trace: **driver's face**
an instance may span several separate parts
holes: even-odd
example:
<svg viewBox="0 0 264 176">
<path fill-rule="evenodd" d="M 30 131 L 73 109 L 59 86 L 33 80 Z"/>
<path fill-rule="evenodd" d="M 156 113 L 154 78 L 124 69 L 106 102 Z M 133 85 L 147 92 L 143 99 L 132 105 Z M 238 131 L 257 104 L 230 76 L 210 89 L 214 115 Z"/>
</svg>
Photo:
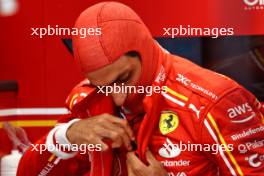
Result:
<svg viewBox="0 0 264 176">
<path fill-rule="evenodd" d="M 120 85 L 124 82 L 124 86 L 133 86 L 137 84 L 140 78 L 141 72 L 141 63 L 139 58 L 138 57 L 134 57 L 123 55 L 113 63 L 95 71 L 86 74 L 85 76 L 89 79 L 91 84 L 95 86 L 113 86 L 114 82 L 116 85 Z M 116 106 L 122 106 L 127 98 L 128 98 L 128 94 L 126 93 L 120 92 L 122 93 L 111 93 L 112 98 Z"/>
</svg>

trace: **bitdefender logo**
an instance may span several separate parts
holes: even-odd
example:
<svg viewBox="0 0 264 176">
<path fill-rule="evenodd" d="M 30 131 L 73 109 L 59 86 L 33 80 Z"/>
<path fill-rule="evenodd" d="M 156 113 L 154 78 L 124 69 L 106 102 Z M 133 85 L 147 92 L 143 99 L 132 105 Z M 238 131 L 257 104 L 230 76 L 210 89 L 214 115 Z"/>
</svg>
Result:
<svg viewBox="0 0 264 176">
<path fill-rule="evenodd" d="M 263 10 L 264 8 L 264 0 L 243 0 L 245 4 L 245 5 L 244 9 L 247 10 Z"/>
</svg>

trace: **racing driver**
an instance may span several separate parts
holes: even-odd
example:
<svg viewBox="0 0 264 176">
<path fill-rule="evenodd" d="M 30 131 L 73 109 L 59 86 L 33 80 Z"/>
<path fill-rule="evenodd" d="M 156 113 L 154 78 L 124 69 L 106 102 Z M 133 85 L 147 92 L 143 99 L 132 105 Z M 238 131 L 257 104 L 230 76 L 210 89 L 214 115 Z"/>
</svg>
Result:
<svg viewBox="0 0 264 176">
<path fill-rule="evenodd" d="M 122 4 L 114 2 L 103 2 L 86 9 L 78 18 L 75 24 L 75 28 L 101 28 L 101 35 L 91 35 L 84 38 L 77 36 L 73 37 L 74 54 L 80 65 L 87 80 L 76 87 L 69 99 L 69 108 L 72 112 L 69 118 L 65 118 L 41 140 L 37 143 L 84 144 L 101 144 L 103 152 L 95 157 L 88 158 L 75 152 L 55 151 L 48 151 L 41 154 L 36 150 L 28 150 L 24 155 L 19 165 L 18 175 L 106 175 L 110 167 L 111 172 L 107 175 L 151 176 L 194 176 L 198 175 L 211 176 L 221 175 L 254 176 L 264 175 L 264 127 L 263 106 L 256 97 L 234 81 L 224 76 L 200 67 L 185 59 L 178 56 L 172 55 L 158 45 L 143 22 L 133 10 Z M 103 86 L 113 86 L 114 84 L 125 86 L 151 86 L 153 90 L 160 89 L 165 90 L 148 96 L 143 93 L 112 92 L 108 97 L 112 101 L 98 101 L 101 96 L 96 88 Z M 91 98 L 84 104 L 100 104 L 99 108 L 111 107 L 111 102 L 118 113 L 102 113 L 88 118 L 84 115 L 75 115 L 74 111 L 85 112 L 76 102 L 86 96 Z M 96 92 L 95 101 L 91 97 L 91 93 L 86 90 Z M 109 149 L 111 152 L 105 155 Z M 137 148 L 133 147 L 136 142 Z M 100 161 L 94 164 L 95 160 Z M 103 164 L 109 161 L 110 164 Z M 73 110 L 75 104 L 77 108 Z M 121 115 L 121 119 L 117 114 Z"/>
</svg>

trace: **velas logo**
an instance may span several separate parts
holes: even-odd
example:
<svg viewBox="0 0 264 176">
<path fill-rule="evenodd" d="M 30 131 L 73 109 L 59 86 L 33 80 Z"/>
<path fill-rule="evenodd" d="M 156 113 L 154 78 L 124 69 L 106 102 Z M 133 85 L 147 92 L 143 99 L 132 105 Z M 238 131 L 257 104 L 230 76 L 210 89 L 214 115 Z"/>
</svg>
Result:
<svg viewBox="0 0 264 176">
<path fill-rule="evenodd" d="M 243 0 L 245 5 L 247 5 L 243 8 L 246 10 L 263 10 L 264 8 L 264 0 Z"/>
<path fill-rule="evenodd" d="M 184 172 L 178 172 L 176 173 L 170 172 L 166 175 L 171 176 L 186 176 L 188 175 Z"/>
</svg>

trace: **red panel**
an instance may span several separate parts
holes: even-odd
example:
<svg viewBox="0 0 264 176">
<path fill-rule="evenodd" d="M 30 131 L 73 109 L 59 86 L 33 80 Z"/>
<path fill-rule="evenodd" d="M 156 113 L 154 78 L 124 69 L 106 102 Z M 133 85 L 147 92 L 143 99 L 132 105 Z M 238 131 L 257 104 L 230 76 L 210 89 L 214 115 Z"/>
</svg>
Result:
<svg viewBox="0 0 264 176">
<path fill-rule="evenodd" d="M 44 55 L 44 45 L 43 41 L 37 41 L 37 42 L 30 37 L 30 29 L 33 24 L 38 24 L 42 23 L 42 14 L 43 16 L 42 7 L 40 1 L 26 0 L 21 0 L 20 2 L 21 6 L 18 14 L 12 17 L 2 18 L 0 20 L 0 25 L 5 27 L 1 27 L 0 37 L 1 39 L 1 50 L 0 79 L 14 79 L 18 81 L 19 85 L 19 101 L 20 105 L 25 106 L 33 106 L 38 102 L 43 103 L 44 99 L 45 92 L 44 79 L 44 72 L 45 70 L 43 66 L 45 64 Z"/>
</svg>

